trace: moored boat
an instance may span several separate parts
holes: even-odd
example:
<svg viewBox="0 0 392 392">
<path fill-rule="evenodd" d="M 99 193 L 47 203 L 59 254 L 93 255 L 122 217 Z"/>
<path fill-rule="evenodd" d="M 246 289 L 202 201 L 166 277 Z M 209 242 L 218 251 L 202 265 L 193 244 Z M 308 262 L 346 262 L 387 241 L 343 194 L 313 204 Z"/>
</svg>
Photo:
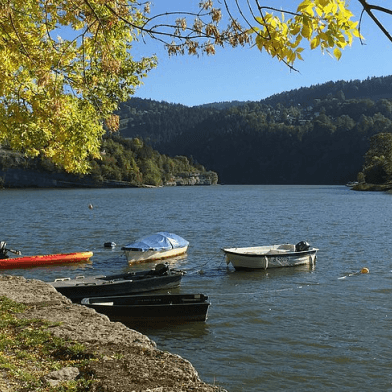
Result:
<svg viewBox="0 0 392 392">
<path fill-rule="evenodd" d="M 164 259 L 179 256 L 187 252 L 189 242 L 183 238 L 175 234 L 166 232 L 159 232 L 142 238 L 133 243 L 126 245 L 121 248 L 124 252 L 128 262 L 132 264 L 144 261 L 150 261 Z"/>
<path fill-rule="evenodd" d="M 21 268 L 40 267 L 44 266 L 70 263 L 85 262 L 89 261 L 92 256 L 93 256 L 93 252 L 78 252 L 62 254 L 50 254 L 46 255 L 26 256 L 0 259 L 0 269 L 12 269 Z"/>
<path fill-rule="evenodd" d="M 346 186 L 350 188 L 352 188 L 357 185 L 358 185 L 358 181 L 348 181 L 350 182 L 346 183 Z"/>
<path fill-rule="evenodd" d="M 316 256 L 318 249 L 310 246 L 307 242 L 302 241 L 295 245 L 289 244 L 235 248 L 226 248 L 222 249 L 226 256 L 226 260 L 227 264 L 231 263 L 236 270 L 241 270 L 264 269 L 283 267 L 291 267 L 308 264 L 314 265 L 316 261 Z"/>
<path fill-rule="evenodd" d="M 59 278 L 52 282 L 48 282 L 59 292 L 75 302 L 80 302 L 83 298 L 92 297 L 113 296 L 135 294 L 164 289 L 170 289 L 179 286 L 182 278 L 185 273 L 184 271 L 170 269 L 167 264 L 160 263 L 156 265 L 154 269 L 142 271 L 130 272 L 122 274 L 93 276 L 91 277 L 79 276 L 73 279 L 67 278 Z"/>
<path fill-rule="evenodd" d="M 159 294 L 157 295 L 140 295 L 107 297 L 85 298 L 81 301 L 81 304 L 94 309 L 98 312 L 107 315 L 111 321 L 120 321 L 127 325 L 138 324 L 183 323 L 197 321 L 205 321 L 207 318 L 208 308 L 210 304 L 206 295 L 202 294 Z"/>
</svg>

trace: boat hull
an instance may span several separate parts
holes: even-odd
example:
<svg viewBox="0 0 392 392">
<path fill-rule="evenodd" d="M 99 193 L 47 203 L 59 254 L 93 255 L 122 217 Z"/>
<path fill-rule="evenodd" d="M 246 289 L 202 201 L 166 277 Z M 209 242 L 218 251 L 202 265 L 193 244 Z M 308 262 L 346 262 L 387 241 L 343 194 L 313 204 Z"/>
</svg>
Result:
<svg viewBox="0 0 392 392">
<path fill-rule="evenodd" d="M 166 294 L 162 295 L 149 295 L 127 296 L 88 298 L 83 299 L 81 304 L 94 309 L 98 312 L 107 315 L 111 321 L 120 321 L 127 325 L 141 324 L 178 323 L 182 323 L 206 320 L 209 306 L 208 297 L 202 294 Z"/>
<path fill-rule="evenodd" d="M 165 259 L 179 256 L 185 254 L 187 251 L 188 246 L 167 250 L 162 251 L 150 250 L 144 251 L 128 250 L 124 250 L 125 255 L 129 264 L 135 264 L 140 262 L 151 261 L 161 260 Z"/>
<path fill-rule="evenodd" d="M 244 270 L 265 269 L 287 267 L 293 267 L 303 265 L 314 265 L 316 261 L 316 256 L 318 249 L 314 248 L 310 248 L 309 250 L 296 252 L 291 249 L 287 246 L 287 249 L 279 249 L 279 245 L 273 245 L 275 246 L 239 248 L 229 248 L 223 249 L 226 256 L 226 260 L 227 264 L 231 263 L 236 270 Z"/>
<path fill-rule="evenodd" d="M 187 250 L 189 242 L 176 234 L 167 232 L 159 232 L 145 236 L 136 241 L 121 248 L 124 252 L 128 262 L 132 264 L 145 261 L 151 261 L 164 259 L 183 255 Z"/>
<path fill-rule="evenodd" d="M 73 252 L 75 253 L 61 254 L 41 255 L 33 256 L 15 257 L 17 258 L 0 259 L 0 269 L 12 269 L 21 268 L 40 267 L 50 265 L 55 265 L 68 263 L 83 262 L 87 262 L 93 256 L 93 252 Z"/>
<path fill-rule="evenodd" d="M 168 271 L 164 276 L 152 271 L 141 271 L 124 274 L 105 276 L 85 277 L 83 276 L 72 279 L 67 278 L 57 279 L 53 282 L 48 282 L 59 292 L 70 299 L 74 302 L 80 302 L 83 298 L 90 297 L 115 296 L 135 294 L 158 290 L 165 290 L 174 288 L 179 286 L 184 273 L 181 271 Z"/>
</svg>

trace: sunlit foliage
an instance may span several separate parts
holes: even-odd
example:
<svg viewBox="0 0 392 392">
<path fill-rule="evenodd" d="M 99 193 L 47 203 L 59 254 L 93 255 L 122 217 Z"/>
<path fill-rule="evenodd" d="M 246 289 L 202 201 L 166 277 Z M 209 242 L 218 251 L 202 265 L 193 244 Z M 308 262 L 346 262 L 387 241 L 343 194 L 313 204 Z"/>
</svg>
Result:
<svg viewBox="0 0 392 392">
<path fill-rule="evenodd" d="M 155 65 L 155 58 L 133 59 L 131 55 L 132 42 L 137 38 L 137 27 L 143 23 L 145 16 L 132 2 L 126 5 L 116 1 L 91 0 L 87 1 L 73 0 L 58 1 L 12 0 L 0 2 L 0 72 L 2 79 L 0 86 L 0 143 L 7 142 L 10 147 L 33 156 L 43 154 L 70 171 L 86 172 L 88 168 L 87 158 L 91 155 L 98 157 L 101 138 L 104 132 L 104 124 L 110 131 L 118 128 L 118 119 L 112 115 L 119 102 L 127 99 L 141 82 L 141 78 Z M 132 22 L 134 27 L 120 18 L 125 17 Z"/>
<path fill-rule="evenodd" d="M 44 155 L 68 171 L 86 173 L 90 168 L 91 157 L 99 157 L 101 138 L 106 131 L 116 131 L 119 125 L 119 118 L 113 114 L 119 103 L 128 99 L 157 62 L 156 57 L 141 57 L 136 59 L 132 56 L 135 41 L 149 37 L 161 42 L 170 54 L 214 54 L 218 46 L 253 46 L 293 68 L 306 47 L 318 48 L 339 59 L 344 48 L 360 35 L 346 0 L 307 0 L 282 3 L 291 9 L 279 9 L 275 1 L 270 7 L 268 1 L 250 0 L 240 4 L 239 0 L 202 0 L 196 11 L 185 1 L 182 10 L 153 15 L 154 7 L 147 2 L 110 0 L 5 0 L 0 3 L 0 74 L 2 78 L 0 85 L 0 142 L 31 156 Z M 371 5 L 364 0 L 358 0 L 365 12 L 374 17 L 373 11 L 389 12 Z M 378 20 L 373 18 L 380 29 L 386 34 Z"/>
</svg>

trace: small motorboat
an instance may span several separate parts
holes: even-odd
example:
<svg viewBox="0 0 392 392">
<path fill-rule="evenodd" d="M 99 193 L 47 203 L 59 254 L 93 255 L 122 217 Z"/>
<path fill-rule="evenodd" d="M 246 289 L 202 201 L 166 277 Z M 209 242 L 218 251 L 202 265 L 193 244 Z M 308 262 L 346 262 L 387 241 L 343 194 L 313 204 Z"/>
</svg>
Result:
<svg viewBox="0 0 392 392">
<path fill-rule="evenodd" d="M 85 298 L 81 301 L 81 304 L 94 309 L 98 312 L 107 315 L 111 321 L 120 321 L 127 325 L 143 324 L 176 323 L 184 323 L 194 321 L 206 321 L 209 304 L 208 300 L 208 296 L 201 294 L 159 294 L 157 295 L 140 295 L 107 297 Z"/>
<path fill-rule="evenodd" d="M 78 252 L 61 254 L 57 254 L 39 255 L 33 256 L 11 257 L 5 256 L 8 258 L 0 258 L 0 269 L 9 269 L 26 268 L 47 266 L 54 265 L 70 263 L 85 262 L 89 261 L 92 256 L 93 256 L 93 252 L 87 251 L 89 252 Z M 8 251 L 16 252 L 17 251 L 7 250 Z"/>
<path fill-rule="evenodd" d="M 185 273 L 184 271 L 170 269 L 167 264 L 159 263 L 151 270 L 123 273 L 125 274 L 92 276 L 93 277 L 78 276 L 74 279 L 66 278 L 59 278 L 52 282 L 47 282 L 51 285 L 59 292 L 70 299 L 74 302 L 80 302 L 83 298 L 92 297 L 127 295 L 164 289 L 170 289 L 179 286 L 182 278 Z"/>
<path fill-rule="evenodd" d="M 129 263 L 133 264 L 138 262 L 158 260 L 173 257 L 179 256 L 186 253 L 189 244 L 190 243 L 183 238 L 175 234 L 166 232 L 159 232 L 139 239 L 135 242 L 122 247 L 121 250 L 123 250 Z"/>
<path fill-rule="evenodd" d="M 226 260 L 227 264 L 231 263 L 236 270 L 269 269 L 269 268 L 286 267 L 291 267 L 309 264 L 313 266 L 316 261 L 316 256 L 318 249 L 310 246 L 306 241 L 301 241 L 295 245 L 291 244 L 286 244 L 265 246 L 234 248 L 226 248 L 222 249 L 226 256 Z"/>
</svg>

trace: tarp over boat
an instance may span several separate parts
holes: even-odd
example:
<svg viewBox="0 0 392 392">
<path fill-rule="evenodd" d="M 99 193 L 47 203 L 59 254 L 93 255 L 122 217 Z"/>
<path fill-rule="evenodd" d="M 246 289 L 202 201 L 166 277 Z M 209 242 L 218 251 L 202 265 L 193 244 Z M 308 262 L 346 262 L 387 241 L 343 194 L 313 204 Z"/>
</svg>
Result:
<svg viewBox="0 0 392 392">
<path fill-rule="evenodd" d="M 159 251 L 164 251 L 172 249 L 182 248 L 188 246 L 190 243 L 183 238 L 175 234 L 167 232 L 159 232 L 154 234 L 146 236 L 140 239 L 135 242 L 122 247 L 122 250 L 128 250 L 145 252 L 150 250 Z"/>
</svg>

